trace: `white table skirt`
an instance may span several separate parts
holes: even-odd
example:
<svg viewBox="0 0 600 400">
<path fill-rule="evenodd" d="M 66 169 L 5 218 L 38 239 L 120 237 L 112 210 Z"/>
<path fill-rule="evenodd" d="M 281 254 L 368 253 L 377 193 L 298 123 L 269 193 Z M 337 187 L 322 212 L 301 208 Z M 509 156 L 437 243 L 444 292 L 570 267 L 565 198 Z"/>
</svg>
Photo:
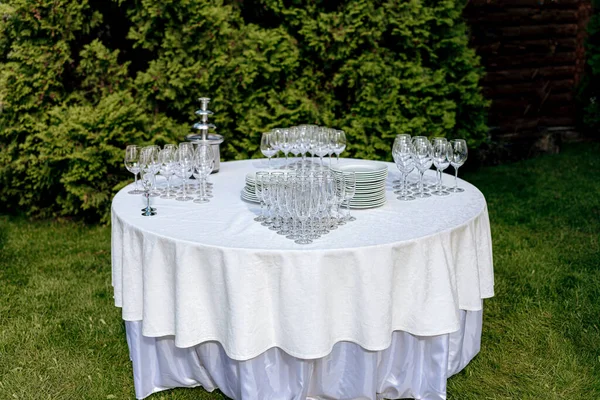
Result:
<svg viewBox="0 0 600 400">
<path fill-rule="evenodd" d="M 295 358 L 278 348 L 271 348 L 255 358 L 244 361 L 230 359 L 219 342 L 206 342 L 190 348 L 177 348 L 173 337 L 152 338 L 143 336 L 141 321 L 126 321 L 127 340 L 133 365 L 136 398 L 141 399 L 153 393 L 171 388 L 201 386 L 208 391 L 218 388 L 228 397 L 238 400 L 277 400 L 288 399 L 301 400 L 310 399 L 365 400 L 410 398 L 432 400 L 446 399 L 446 379 L 463 369 L 479 351 L 482 325 L 482 311 L 461 311 L 459 331 L 437 336 L 421 337 L 398 331 L 392 334 L 390 348 L 375 352 L 366 350 L 354 343 L 338 342 L 328 356 L 311 360 Z"/>
<path fill-rule="evenodd" d="M 354 342 L 367 351 L 382 351 L 391 347 L 392 332 L 401 331 L 420 336 L 437 336 L 459 331 L 461 310 L 481 311 L 483 299 L 493 296 L 493 272 L 490 230 L 485 198 L 474 186 L 460 180 L 465 192 L 441 198 L 435 197 L 408 202 L 397 201 L 391 190 L 391 180 L 397 176 L 391 163 L 386 205 L 377 209 L 353 211 L 357 220 L 324 236 L 307 246 L 298 245 L 252 221 L 258 211 L 257 206 L 240 200 L 246 173 L 264 166 L 260 160 L 221 163 L 221 171 L 212 177 L 215 198 L 208 204 L 183 203 L 172 200 L 154 199 L 157 217 L 142 217 L 139 210 L 143 203 L 143 197 L 127 195 L 127 187 L 115 196 L 112 207 L 112 279 L 115 301 L 125 321 L 142 321 L 141 330 L 145 337 L 173 336 L 176 347 L 186 348 L 217 340 L 232 360 L 250 360 L 277 346 L 291 356 L 303 359 L 318 359 L 330 354 L 338 342 Z M 445 175 L 445 184 L 452 185 L 453 178 Z"/>
</svg>

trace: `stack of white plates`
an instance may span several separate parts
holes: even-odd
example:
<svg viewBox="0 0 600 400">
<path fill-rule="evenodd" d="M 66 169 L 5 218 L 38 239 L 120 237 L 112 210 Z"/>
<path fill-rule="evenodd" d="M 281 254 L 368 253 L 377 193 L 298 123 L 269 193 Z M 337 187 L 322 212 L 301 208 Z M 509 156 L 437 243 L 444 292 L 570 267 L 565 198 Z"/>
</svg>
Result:
<svg viewBox="0 0 600 400">
<path fill-rule="evenodd" d="M 259 200 L 256 195 L 255 190 L 255 173 L 251 172 L 246 175 L 246 183 L 241 195 L 242 199 L 250 202 L 259 203 Z"/>
<path fill-rule="evenodd" d="M 337 173 L 354 172 L 356 177 L 356 191 L 355 195 L 350 202 L 350 207 L 356 209 L 362 209 L 378 207 L 384 205 L 386 201 L 386 181 L 388 170 L 387 165 L 383 163 L 370 161 L 353 160 L 340 165 L 334 165 L 330 168 Z"/>
</svg>

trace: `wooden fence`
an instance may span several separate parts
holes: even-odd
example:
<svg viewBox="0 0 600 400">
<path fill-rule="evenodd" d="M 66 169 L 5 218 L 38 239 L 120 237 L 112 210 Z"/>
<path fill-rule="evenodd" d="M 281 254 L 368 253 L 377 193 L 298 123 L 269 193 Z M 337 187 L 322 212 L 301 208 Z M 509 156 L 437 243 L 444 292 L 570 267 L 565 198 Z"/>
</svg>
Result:
<svg viewBox="0 0 600 400">
<path fill-rule="evenodd" d="M 591 11 L 590 0 L 471 0 L 464 13 L 471 26 L 472 44 L 476 49 L 487 72 L 483 83 L 485 96 L 493 101 L 488 119 L 494 139 L 508 141 L 536 138 L 551 130 L 572 129 L 576 124 L 576 108 L 575 103 L 576 87 L 583 73 L 585 60 L 584 47 L 585 27 Z"/>
</svg>

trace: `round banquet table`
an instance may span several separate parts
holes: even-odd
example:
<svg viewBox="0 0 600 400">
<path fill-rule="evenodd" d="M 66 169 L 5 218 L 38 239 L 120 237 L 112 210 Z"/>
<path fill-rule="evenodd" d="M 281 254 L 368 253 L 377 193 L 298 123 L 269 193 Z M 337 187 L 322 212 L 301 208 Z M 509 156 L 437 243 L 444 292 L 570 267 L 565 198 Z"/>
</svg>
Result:
<svg viewBox="0 0 600 400">
<path fill-rule="evenodd" d="M 140 211 L 146 199 L 126 193 L 133 187 L 126 187 L 114 197 L 112 205 L 112 281 L 115 305 L 123 310 L 137 399 L 168 388 L 202 386 L 209 392 L 217 388 L 233 399 L 390 399 L 395 398 L 446 399 L 446 378 L 460 371 L 479 352 L 482 322 L 482 300 L 493 296 L 493 269 L 491 237 L 486 202 L 479 189 L 460 179 L 461 193 L 402 202 L 392 193 L 392 181 L 399 177 L 394 165 L 388 162 L 387 201 L 383 207 L 351 211 L 357 219 L 306 245 L 298 245 L 254 221 L 260 206 L 241 200 L 246 174 L 266 169 L 266 160 L 248 160 L 221 163 L 220 172 L 211 176 L 214 198 L 207 204 L 151 198 L 158 215 L 144 218 Z M 444 174 L 444 183 L 452 186 L 454 177 Z M 426 178 L 433 182 L 434 171 L 427 171 Z"/>
</svg>

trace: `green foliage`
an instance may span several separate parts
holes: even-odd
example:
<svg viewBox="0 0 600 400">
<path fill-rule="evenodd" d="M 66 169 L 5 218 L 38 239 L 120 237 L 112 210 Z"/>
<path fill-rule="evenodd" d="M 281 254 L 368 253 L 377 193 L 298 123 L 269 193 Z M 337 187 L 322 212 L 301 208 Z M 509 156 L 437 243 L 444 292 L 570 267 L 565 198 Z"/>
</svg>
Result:
<svg viewBox="0 0 600 400">
<path fill-rule="evenodd" d="M 600 132 L 600 1 L 596 0 L 592 2 L 594 10 L 587 27 L 588 37 L 586 43 L 586 50 L 588 73 L 584 80 L 582 85 L 583 89 L 581 98 L 583 103 L 583 122 L 586 128 L 591 131 L 596 133 Z"/>
<path fill-rule="evenodd" d="M 122 166 L 122 152 L 126 144 L 179 142 L 189 131 L 200 94 L 213 98 L 214 122 L 225 139 L 222 149 L 223 159 L 239 159 L 258 156 L 260 132 L 279 126 L 312 123 L 345 129 L 349 139 L 347 156 L 388 159 L 390 144 L 397 132 L 466 138 L 473 147 L 486 139 L 485 110 L 487 104 L 479 91 L 481 72 L 475 52 L 468 48 L 467 30 L 461 16 L 465 0 L 403 0 L 308 2 L 273 0 L 236 1 L 202 0 L 171 1 L 135 0 L 93 1 L 11 0 L 0 4 L 0 201 L 33 214 L 82 216 L 107 219 L 111 196 L 131 177 Z"/>
</svg>

